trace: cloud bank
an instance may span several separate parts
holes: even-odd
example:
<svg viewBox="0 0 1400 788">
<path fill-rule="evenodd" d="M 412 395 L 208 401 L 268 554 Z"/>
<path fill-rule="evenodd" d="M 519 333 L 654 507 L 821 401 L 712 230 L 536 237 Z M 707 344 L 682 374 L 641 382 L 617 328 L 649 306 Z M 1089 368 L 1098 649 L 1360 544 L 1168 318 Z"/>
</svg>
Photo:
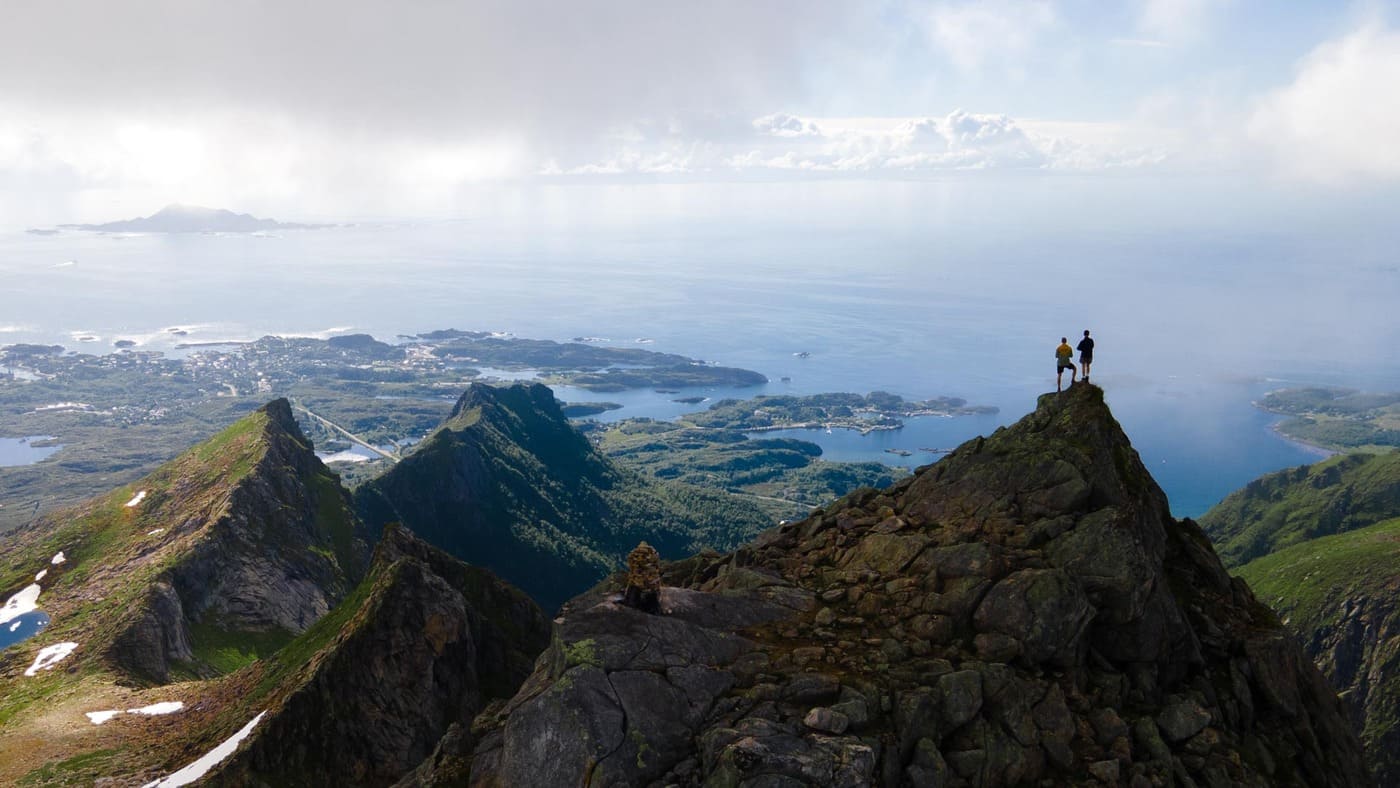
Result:
<svg viewBox="0 0 1400 788">
<path fill-rule="evenodd" d="M 944 117 L 901 119 L 812 119 L 779 112 L 755 118 L 744 131 L 741 124 L 729 124 L 729 133 L 700 137 L 684 123 L 637 128 L 621 136 L 622 144 L 604 158 L 567 168 L 552 160 L 540 172 L 551 176 L 616 175 L 706 175 L 767 176 L 801 174 L 894 176 L 981 170 L 1059 170 L 1092 171 L 1115 168 L 1155 166 L 1170 157 L 1162 150 L 1126 147 L 1117 141 L 1088 143 L 1064 135 L 1029 129 L 1006 115 L 979 114 L 956 110 Z"/>
<path fill-rule="evenodd" d="M 1372 23 L 1342 38 L 1322 44 L 1304 59 L 1293 82 L 1263 98 L 1249 119 L 1246 131 L 1252 143 L 1264 152 L 1277 172 L 1323 182 L 1340 183 L 1356 180 L 1383 180 L 1400 178 L 1400 106 L 1395 97 L 1400 81 L 1400 32 Z"/>
<path fill-rule="evenodd" d="M 942 177 L 945 173 L 1253 169 L 1333 183 L 1400 178 L 1394 86 L 1400 83 L 1400 48 L 1395 31 L 1378 22 L 1316 47 L 1291 74 L 1217 93 L 1209 73 L 1191 82 L 1179 76 L 1199 58 L 1192 46 L 1224 45 L 1227 57 L 1249 57 L 1203 34 L 1231 24 L 1225 10 L 1261 0 L 1138 0 L 1110 13 L 1063 0 L 878 0 L 873 4 L 834 0 L 682 0 L 391 2 L 375 0 L 216 3 L 211 0 L 52 1 L 8 4 L 0 40 L 0 214 L 21 210 L 77 222 L 145 213 L 170 200 L 223 205 L 295 218 L 328 214 L 441 212 L 477 183 L 539 179 L 642 178 Z M 1162 94 L 1178 95 L 1167 112 L 1145 113 Z"/>
</svg>

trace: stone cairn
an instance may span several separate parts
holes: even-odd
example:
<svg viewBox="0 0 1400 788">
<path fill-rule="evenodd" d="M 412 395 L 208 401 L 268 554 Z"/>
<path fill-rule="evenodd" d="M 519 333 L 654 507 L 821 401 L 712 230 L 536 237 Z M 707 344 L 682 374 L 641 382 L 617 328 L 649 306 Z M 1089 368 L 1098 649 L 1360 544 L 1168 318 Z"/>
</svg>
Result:
<svg viewBox="0 0 1400 788">
<path fill-rule="evenodd" d="M 629 553 L 627 582 L 623 598 L 623 604 L 647 613 L 656 614 L 660 613 L 660 557 L 656 550 L 643 540 L 638 546 Z"/>
</svg>

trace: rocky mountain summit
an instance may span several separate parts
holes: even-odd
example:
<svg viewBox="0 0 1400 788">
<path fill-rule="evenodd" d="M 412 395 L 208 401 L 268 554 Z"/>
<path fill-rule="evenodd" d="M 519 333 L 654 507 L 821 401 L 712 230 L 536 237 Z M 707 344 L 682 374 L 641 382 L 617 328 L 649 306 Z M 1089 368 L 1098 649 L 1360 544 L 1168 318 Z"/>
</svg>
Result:
<svg viewBox="0 0 1400 788">
<path fill-rule="evenodd" d="M 733 547 L 772 523 L 755 505 L 719 492 L 652 480 L 621 468 L 597 451 L 569 422 L 550 388 L 536 383 L 497 387 L 472 383 L 443 424 L 403 461 L 356 491 L 356 504 L 372 538 L 385 523 L 400 522 L 429 542 L 470 563 L 487 568 L 531 594 L 548 611 L 617 568 L 627 551 L 645 538 L 666 555 L 677 557 L 708 547 Z"/>
<path fill-rule="evenodd" d="M 799 522 L 784 524 L 729 555 L 704 554 L 665 566 L 660 616 L 619 605 L 618 577 L 565 605 L 552 643 L 514 699 L 479 716 L 470 735 L 460 732 L 414 775 L 413 784 L 529 785 L 886 786 L 1057 785 L 1370 786 L 1359 743 L 1335 695 L 1276 618 L 1241 581 L 1230 579 L 1196 523 L 1172 518 L 1166 500 L 1109 411 L 1098 388 L 1078 384 L 1065 393 L 1042 396 L 1035 412 L 885 490 L 859 490 Z M 443 758 L 443 748 L 470 755 Z"/>
</svg>

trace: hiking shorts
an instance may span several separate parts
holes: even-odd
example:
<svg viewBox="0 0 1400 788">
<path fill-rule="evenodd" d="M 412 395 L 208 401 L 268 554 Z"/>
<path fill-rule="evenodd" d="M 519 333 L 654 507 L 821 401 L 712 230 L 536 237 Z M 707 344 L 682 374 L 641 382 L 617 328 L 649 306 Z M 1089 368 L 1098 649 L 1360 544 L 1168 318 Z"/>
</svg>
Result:
<svg viewBox="0 0 1400 788">
<path fill-rule="evenodd" d="M 1093 358 L 1093 354 L 1090 352 L 1085 352 L 1080 354 L 1080 364 L 1087 364 L 1092 363 Z"/>
<path fill-rule="evenodd" d="M 1057 366 L 1057 374 L 1061 373 L 1066 370 L 1073 372 L 1077 369 L 1072 362 L 1066 361 L 1060 361 Z"/>
</svg>

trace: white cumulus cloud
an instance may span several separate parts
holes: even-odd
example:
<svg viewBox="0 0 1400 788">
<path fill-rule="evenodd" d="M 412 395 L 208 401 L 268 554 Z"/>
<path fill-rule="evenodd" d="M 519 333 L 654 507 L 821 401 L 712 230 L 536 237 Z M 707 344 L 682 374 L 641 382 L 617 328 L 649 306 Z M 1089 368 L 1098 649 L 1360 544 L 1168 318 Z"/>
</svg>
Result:
<svg viewBox="0 0 1400 788">
<path fill-rule="evenodd" d="M 1400 81 L 1400 32 L 1373 23 L 1341 38 L 1320 45 L 1302 61 L 1294 81 L 1262 99 L 1247 122 L 1248 137 L 1282 173 L 1326 182 L 1400 178 L 1400 103 L 1395 99 Z"/>
</svg>

